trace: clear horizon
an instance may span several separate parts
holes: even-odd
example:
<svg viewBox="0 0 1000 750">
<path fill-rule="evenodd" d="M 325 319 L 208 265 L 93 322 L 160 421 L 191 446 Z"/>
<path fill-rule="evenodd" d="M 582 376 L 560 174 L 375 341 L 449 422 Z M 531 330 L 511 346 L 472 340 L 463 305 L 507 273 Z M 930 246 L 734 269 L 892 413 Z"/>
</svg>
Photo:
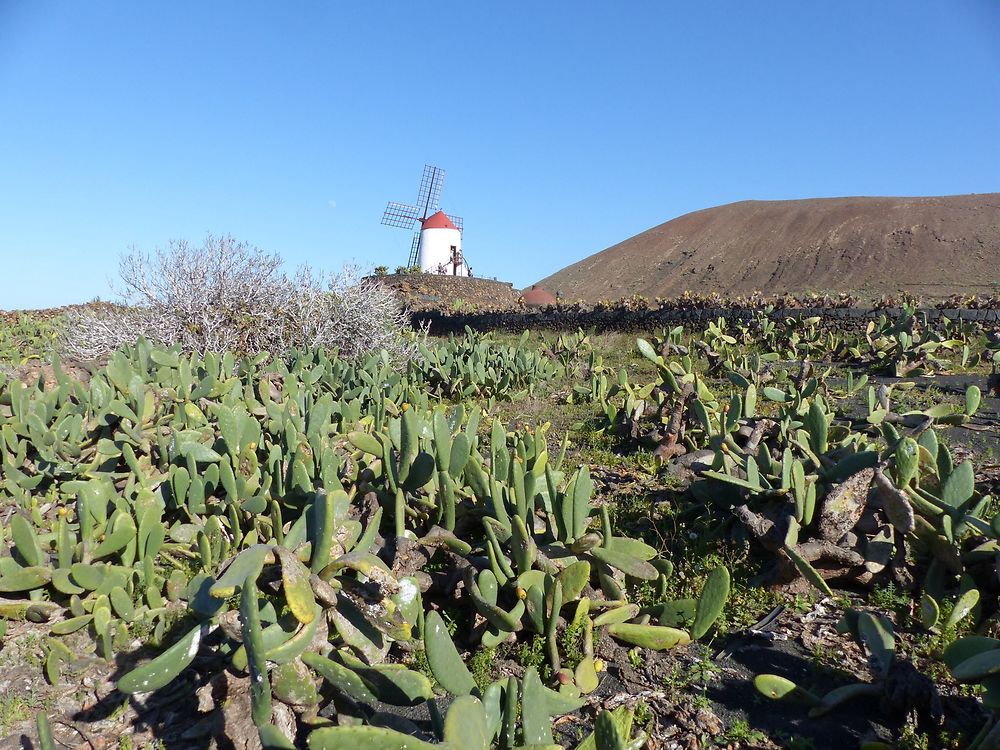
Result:
<svg viewBox="0 0 1000 750">
<path fill-rule="evenodd" d="M 446 169 L 442 208 L 465 219 L 463 245 L 476 274 L 512 281 L 518 289 L 622 240 L 687 212 L 738 201 L 856 196 L 922 196 L 1000 192 L 1000 4 L 991 0 L 848 2 L 831 7 L 783 1 L 757 7 L 733 1 L 685 7 L 643 1 L 622 6 L 558 2 L 520 10 L 447 2 L 431 7 L 303 2 L 291 10 L 264 2 L 176 3 L 160 6 L 111 2 L 0 0 L 0 298 L 0 309 L 50 307 L 108 297 L 119 255 L 131 246 L 149 251 L 180 238 L 198 245 L 207 233 L 228 234 L 283 256 L 290 271 L 302 263 L 333 272 L 346 263 L 393 268 L 406 262 L 411 234 L 379 224 L 387 201 L 413 202 L 425 162 Z"/>
</svg>

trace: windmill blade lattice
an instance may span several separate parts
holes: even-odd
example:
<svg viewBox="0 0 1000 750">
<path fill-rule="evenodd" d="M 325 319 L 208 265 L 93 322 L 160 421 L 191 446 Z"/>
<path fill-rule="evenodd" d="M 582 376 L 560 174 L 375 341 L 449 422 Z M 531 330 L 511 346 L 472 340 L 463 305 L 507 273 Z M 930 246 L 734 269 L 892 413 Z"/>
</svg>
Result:
<svg viewBox="0 0 1000 750">
<path fill-rule="evenodd" d="M 414 206 L 390 201 L 383 215 L 381 223 L 388 226 L 404 228 L 411 228 L 413 224 L 420 216 L 418 209 Z"/>
<path fill-rule="evenodd" d="M 407 266 L 412 268 L 417 263 L 418 257 L 420 233 L 416 232 L 413 237 Z"/>
<path fill-rule="evenodd" d="M 425 165 L 422 176 L 416 205 L 422 213 L 422 217 L 425 218 L 438 210 L 440 206 L 440 198 L 443 186 L 445 171 L 437 166 Z"/>
<path fill-rule="evenodd" d="M 462 217 L 461 217 L 446 213 L 445 214 L 452 223 L 457 227 L 460 232 L 464 232 L 464 221 Z"/>
</svg>

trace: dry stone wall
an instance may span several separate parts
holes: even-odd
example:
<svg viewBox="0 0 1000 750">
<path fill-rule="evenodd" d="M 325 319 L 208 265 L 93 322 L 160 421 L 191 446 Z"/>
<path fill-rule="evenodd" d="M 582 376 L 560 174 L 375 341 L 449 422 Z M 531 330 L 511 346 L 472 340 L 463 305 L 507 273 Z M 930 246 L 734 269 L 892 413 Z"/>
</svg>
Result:
<svg viewBox="0 0 1000 750">
<path fill-rule="evenodd" d="M 374 278 L 396 289 L 411 310 L 426 310 L 435 309 L 447 311 L 454 308 L 505 310 L 516 308 L 520 293 L 512 287 L 511 283 L 482 278 L 469 278 L 453 276 L 426 274 L 394 274 Z"/>
<path fill-rule="evenodd" d="M 588 330 L 634 332 L 681 324 L 704 325 L 721 317 L 734 321 L 752 318 L 759 310 L 735 307 L 715 307 L 686 309 L 646 310 L 603 309 L 599 310 L 562 310 L 550 308 L 536 311 L 507 311 L 476 313 L 451 313 L 438 310 L 416 311 L 411 318 L 415 326 L 429 326 L 431 333 L 437 335 L 462 332 L 467 327 L 480 331 L 501 331 L 518 332 L 528 329 L 574 330 L 579 327 Z M 800 308 L 776 309 L 770 314 L 773 319 L 820 317 L 821 323 L 840 330 L 853 329 L 863 330 L 869 321 L 876 320 L 883 314 L 895 317 L 902 312 L 898 309 L 848 307 L 844 308 Z M 950 309 L 920 308 L 919 313 L 925 313 L 929 322 L 943 317 L 1000 325 L 1000 309 Z"/>
</svg>

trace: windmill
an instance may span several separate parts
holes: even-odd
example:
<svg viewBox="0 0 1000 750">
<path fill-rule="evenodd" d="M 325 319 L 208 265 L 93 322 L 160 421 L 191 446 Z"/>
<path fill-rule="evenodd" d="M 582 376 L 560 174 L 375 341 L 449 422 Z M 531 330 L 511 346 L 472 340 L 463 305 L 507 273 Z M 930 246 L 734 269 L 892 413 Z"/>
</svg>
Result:
<svg viewBox="0 0 1000 750">
<path fill-rule="evenodd" d="M 390 201 L 384 213 L 381 224 L 393 227 L 412 229 L 416 221 L 420 223 L 420 230 L 413 234 L 408 266 L 419 266 L 421 272 L 462 276 L 470 276 L 469 270 L 462 253 L 461 241 L 464 225 L 461 217 L 450 215 L 440 210 L 440 199 L 445 173 L 443 169 L 430 165 L 425 165 L 415 205 L 406 204 Z"/>
</svg>

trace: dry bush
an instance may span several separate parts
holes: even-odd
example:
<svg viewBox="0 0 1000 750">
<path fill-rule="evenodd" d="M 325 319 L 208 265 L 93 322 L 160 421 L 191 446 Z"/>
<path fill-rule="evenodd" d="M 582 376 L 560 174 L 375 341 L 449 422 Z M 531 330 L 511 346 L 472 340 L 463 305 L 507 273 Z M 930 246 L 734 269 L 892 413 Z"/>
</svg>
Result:
<svg viewBox="0 0 1000 750">
<path fill-rule="evenodd" d="M 122 346 L 134 343 L 140 336 L 166 346 L 179 345 L 184 352 L 232 351 L 244 355 L 266 351 L 276 355 L 294 348 L 320 347 L 339 350 L 343 356 L 354 357 L 384 348 L 394 357 L 408 357 L 412 345 L 404 333 L 410 321 L 393 290 L 373 280 L 360 279 L 355 270 L 347 269 L 340 275 L 319 274 L 304 266 L 292 278 L 282 272 L 280 257 L 230 237 L 208 237 L 201 247 L 193 248 L 185 241 L 175 241 L 151 254 L 132 250 L 119 260 L 119 305 L 77 309 L 68 315 L 61 344 L 64 353 L 82 360 L 102 359 Z"/>
</svg>

